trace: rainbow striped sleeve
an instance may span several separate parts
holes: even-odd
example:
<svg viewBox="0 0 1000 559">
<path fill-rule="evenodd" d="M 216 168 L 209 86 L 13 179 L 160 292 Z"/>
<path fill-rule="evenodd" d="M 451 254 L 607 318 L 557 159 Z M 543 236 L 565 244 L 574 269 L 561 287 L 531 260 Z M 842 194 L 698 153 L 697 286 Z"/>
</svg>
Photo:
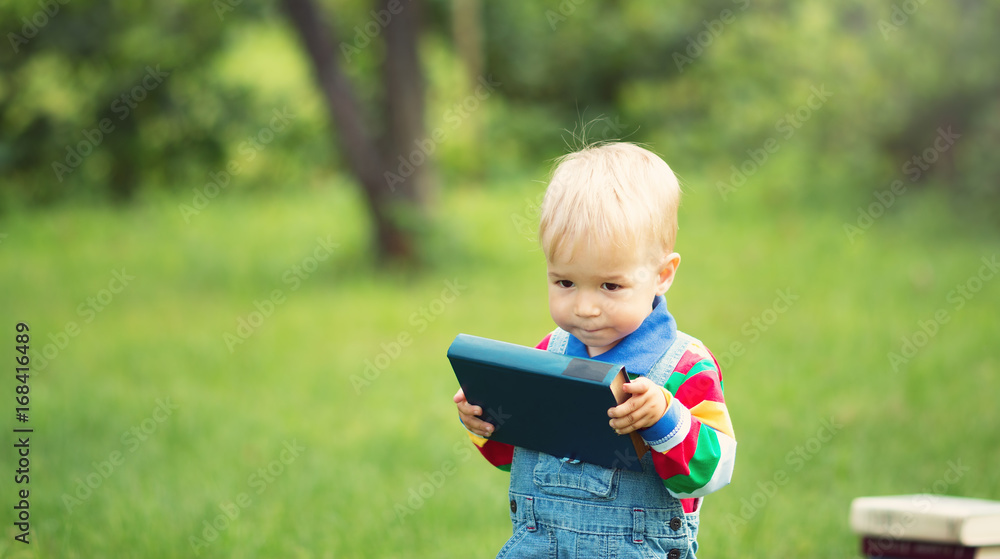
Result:
<svg viewBox="0 0 1000 559">
<path fill-rule="evenodd" d="M 734 465 L 736 442 L 731 420 L 724 400 L 722 376 L 715 358 L 700 342 L 694 342 L 681 358 L 663 388 L 672 395 L 665 418 L 680 428 L 671 436 L 651 444 L 654 464 L 668 491 L 679 499 L 686 500 L 706 496 L 730 483 Z"/>
<path fill-rule="evenodd" d="M 467 434 L 483 456 L 493 465 L 503 471 L 509 472 L 512 461 L 514 448 L 512 445 L 491 440 L 481 437 L 467 430 Z"/>
</svg>

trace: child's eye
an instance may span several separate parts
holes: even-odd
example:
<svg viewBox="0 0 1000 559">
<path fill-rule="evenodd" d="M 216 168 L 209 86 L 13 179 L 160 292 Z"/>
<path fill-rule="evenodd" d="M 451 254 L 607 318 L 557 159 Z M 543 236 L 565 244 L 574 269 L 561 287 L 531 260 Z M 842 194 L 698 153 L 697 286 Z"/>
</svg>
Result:
<svg viewBox="0 0 1000 559">
<path fill-rule="evenodd" d="M 611 291 L 615 291 L 621 288 L 620 284 L 606 282 L 601 286 L 606 290 Z"/>
<path fill-rule="evenodd" d="M 573 282 L 569 280 L 559 280 L 555 283 L 559 286 L 565 288 L 569 288 L 573 287 Z"/>
</svg>

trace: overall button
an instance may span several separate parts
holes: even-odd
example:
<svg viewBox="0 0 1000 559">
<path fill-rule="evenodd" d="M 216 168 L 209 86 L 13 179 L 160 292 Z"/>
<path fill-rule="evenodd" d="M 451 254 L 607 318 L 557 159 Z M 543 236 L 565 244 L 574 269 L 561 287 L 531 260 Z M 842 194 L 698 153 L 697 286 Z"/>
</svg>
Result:
<svg viewBox="0 0 1000 559">
<path fill-rule="evenodd" d="M 668 559 L 679 559 L 681 555 L 681 554 L 680 550 L 675 548 L 676 549 L 671 549 L 671 551 L 667 554 Z"/>
<path fill-rule="evenodd" d="M 511 501 L 510 499 L 510 507 L 511 513 L 515 513 L 516 515 L 517 510 L 517 506 L 516 502 L 513 498 Z"/>
<path fill-rule="evenodd" d="M 670 520 L 669 525 L 670 529 L 675 531 L 679 530 L 682 526 L 682 521 L 679 517 L 675 517 Z"/>
</svg>

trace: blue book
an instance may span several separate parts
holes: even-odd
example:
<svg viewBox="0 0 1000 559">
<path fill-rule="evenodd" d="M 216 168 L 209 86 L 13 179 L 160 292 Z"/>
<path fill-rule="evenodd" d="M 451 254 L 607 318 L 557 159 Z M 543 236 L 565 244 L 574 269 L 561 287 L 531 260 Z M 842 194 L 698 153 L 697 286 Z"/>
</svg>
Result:
<svg viewBox="0 0 1000 559">
<path fill-rule="evenodd" d="M 647 447 L 639 434 L 617 435 L 610 426 L 606 411 L 631 397 L 621 387 L 628 380 L 623 366 L 590 359 L 583 359 L 460 333 L 449 348 L 447 355 L 468 401 L 483 408 L 482 419 L 496 426 L 491 439 L 545 453 L 572 461 L 582 461 L 606 467 L 642 471 L 640 459 Z"/>
</svg>

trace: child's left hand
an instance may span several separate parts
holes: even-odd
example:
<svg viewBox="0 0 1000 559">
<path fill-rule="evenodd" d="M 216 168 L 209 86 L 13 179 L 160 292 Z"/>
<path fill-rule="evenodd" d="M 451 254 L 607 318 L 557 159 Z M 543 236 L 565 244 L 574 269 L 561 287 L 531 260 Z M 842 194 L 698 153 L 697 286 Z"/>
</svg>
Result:
<svg viewBox="0 0 1000 559">
<path fill-rule="evenodd" d="M 612 418 L 609 423 L 618 434 L 626 434 L 639 429 L 647 428 L 655 424 L 665 413 L 668 405 L 666 393 L 646 377 L 639 377 L 623 385 L 624 391 L 633 395 L 628 400 L 621 404 L 608 410 L 608 415 Z"/>
</svg>

